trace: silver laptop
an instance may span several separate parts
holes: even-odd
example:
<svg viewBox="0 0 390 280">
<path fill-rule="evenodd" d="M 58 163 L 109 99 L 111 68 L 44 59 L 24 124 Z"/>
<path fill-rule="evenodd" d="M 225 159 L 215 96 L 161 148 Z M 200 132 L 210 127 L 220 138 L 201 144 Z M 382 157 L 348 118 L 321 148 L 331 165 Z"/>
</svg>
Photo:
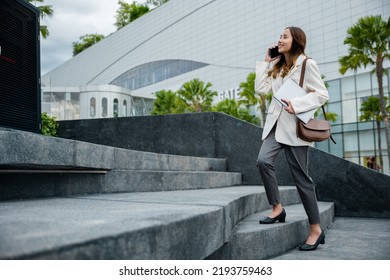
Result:
<svg viewBox="0 0 390 280">
<path fill-rule="evenodd" d="M 280 99 L 283 99 L 290 100 L 296 97 L 306 96 L 307 92 L 294 81 L 290 78 L 288 78 L 279 89 L 273 96 L 275 99 L 285 107 L 289 106 L 287 104 Z M 318 108 L 316 108 L 311 110 L 297 114 L 296 116 L 305 123 L 307 123 L 314 115 Z"/>
</svg>

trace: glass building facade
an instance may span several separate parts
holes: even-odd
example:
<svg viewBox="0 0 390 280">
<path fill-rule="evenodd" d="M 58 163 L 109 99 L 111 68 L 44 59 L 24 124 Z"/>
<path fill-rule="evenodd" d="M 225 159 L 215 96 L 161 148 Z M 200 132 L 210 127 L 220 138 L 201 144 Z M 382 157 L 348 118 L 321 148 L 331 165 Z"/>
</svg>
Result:
<svg viewBox="0 0 390 280">
<path fill-rule="evenodd" d="M 337 121 L 332 124 L 332 134 L 337 144 L 330 141 L 315 143 L 317 148 L 343 158 L 350 161 L 367 167 L 368 159 L 374 157 L 376 158 L 376 162 L 380 163 L 378 141 L 378 129 L 375 121 L 360 121 L 362 103 L 372 96 L 379 97 L 378 84 L 376 75 L 369 72 L 368 73 L 360 74 L 338 79 L 327 81 L 330 100 L 327 106 L 327 111 L 333 113 L 337 114 Z M 381 122 L 381 132 L 383 164 L 383 171 L 389 174 L 389 168 L 387 160 L 387 153 L 385 132 L 383 122 Z M 389 76 L 384 75 L 383 84 L 384 95 L 390 99 L 389 85 L 390 83 Z"/>
<path fill-rule="evenodd" d="M 129 70 L 114 80 L 110 84 L 116 85 L 130 90 L 134 90 L 158 83 L 163 81 L 203 67 L 207 66 L 207 64 L 199 62 L 184 60 L 166 60 L 162 61 L 158 61 L 147 63 Z"/>
<path fill-rule="evenodd" d="M 42 94 L 42 111 L 48 113 L 53 116 L 58 120 L 88 119 L 114 117 L 140 116 L 149 115 L 153 108 L 153 104 L 155 97 L 152 95 L 138 95 L 132 94 L 129 90 L 111 85 L 104 86 L 80 87 L 46 87 Z"/>
</svg>

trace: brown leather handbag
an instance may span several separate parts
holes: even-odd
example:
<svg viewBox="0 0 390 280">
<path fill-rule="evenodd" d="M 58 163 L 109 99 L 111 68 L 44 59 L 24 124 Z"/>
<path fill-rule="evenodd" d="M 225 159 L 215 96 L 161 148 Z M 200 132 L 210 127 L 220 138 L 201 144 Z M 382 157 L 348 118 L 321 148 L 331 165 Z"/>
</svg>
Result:
<svg viewBox="0 0 390 280">
<path fill-rule="evenodd" d="M 305 141 L 310 142 L 320 142 L 329 139 L 331 139 L 333 143 L 337 144 L 336 143 L 331 134 L 331 128 L 326 116 L 326 112 L 325 111 L 324 106 L 321 106 L 325 120 L 310 119 L 308 123 L 305 123 L 298 119 L 297 120 L 297 137 Z M 300 82 L 299 84 L 302 88 L 303 86 L 304 77 L 305 73 L 306 63 L 309 58 L 306 58 L 303 62 L 301 72 Z"/>
</svg>

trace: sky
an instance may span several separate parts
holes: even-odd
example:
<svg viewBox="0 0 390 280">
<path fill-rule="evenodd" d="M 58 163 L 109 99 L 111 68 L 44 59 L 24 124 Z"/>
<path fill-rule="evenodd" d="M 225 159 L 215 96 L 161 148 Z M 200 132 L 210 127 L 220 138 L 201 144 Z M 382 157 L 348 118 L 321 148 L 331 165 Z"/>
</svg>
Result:
<svg viewBox="0 0 390 280">
<path fill-rule="evenodd" d="M 105 37 L 116 30 L 115 24 L 115 14 L 119 7 L 118 0 L 45 0 L 43 5 L 52 5 L 55 14 L 50 18 L 45 17 L 41 23 L 48 26 L 50 34 L 46 39 L 41 38 L 41 73 L 42 75 L 53 69 L 68 60 L 72 58 L 72 43 L 78 41 L 80 36 L 96 33 L 105 35 Z M 138 3 L 143 3 L 147 0 L 137 0 Z M 128 0 L 129 3 L 133 1 Z"/>
</svg>

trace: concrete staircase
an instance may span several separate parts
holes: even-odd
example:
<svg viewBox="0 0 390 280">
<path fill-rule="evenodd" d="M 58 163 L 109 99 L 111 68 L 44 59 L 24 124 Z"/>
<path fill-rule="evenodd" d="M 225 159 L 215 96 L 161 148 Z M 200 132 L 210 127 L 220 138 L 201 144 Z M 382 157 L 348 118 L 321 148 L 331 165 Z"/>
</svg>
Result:
<svg viewBox="0 0 390 280">
<path fill-rule="evenodd" d="M 263 186 L 243 186 L 240 173 L 226 172 L 226 159 L 190 157 L 142 152 L 50 137 L 10 130 L 0 130 L 0 217 L 0 259 L 267 259 L 296 248 L 306 239 L 308 223 L 294 186 L 281 188 L 282 202 L 286 207 L 288 218 L 286 223 L 267 226 L 259 225 L 257 220 L 265 215 L 269 207 Z M 333 220 L 334 212 L 333 203 L 321 203 L 320 208 L 323 222 L 322 227 L 327 228 Z"/>
<path fill-rule="evenodd" d="M 1 185 L 0 200 L 36 198 L 69 195 L 91 194 L 96 193 L 135 192 L 165 191 L 191 189 L 214 188 L 241 184 L 241 173 L 226 172 L 226 159 L 220 159 L 179 156 L 136 151 L 59 138 L 47 137 L 30 133 L 8 130 L 0 130 L 0 163 Z"/>
</svg>

